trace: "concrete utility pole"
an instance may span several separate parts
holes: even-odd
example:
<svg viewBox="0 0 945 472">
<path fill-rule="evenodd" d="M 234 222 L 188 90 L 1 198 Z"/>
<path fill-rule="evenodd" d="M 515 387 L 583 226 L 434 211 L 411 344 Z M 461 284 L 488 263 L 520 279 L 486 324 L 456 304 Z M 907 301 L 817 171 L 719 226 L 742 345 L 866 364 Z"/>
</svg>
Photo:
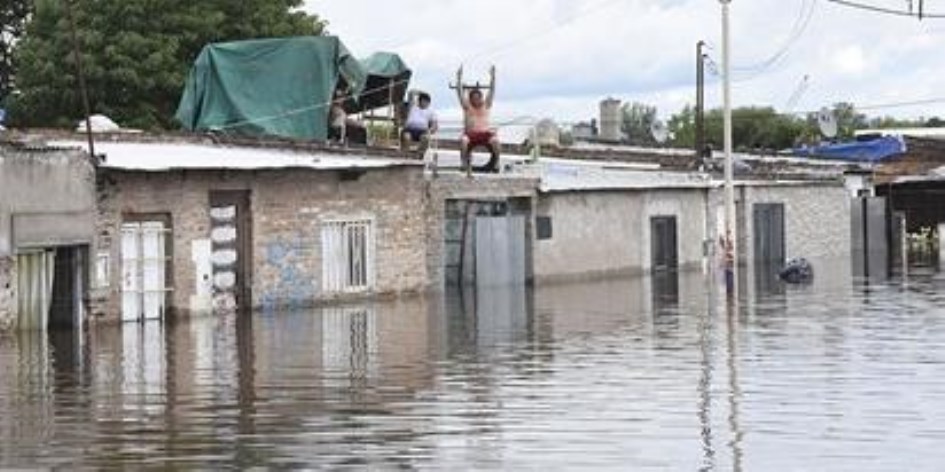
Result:
<svg viewBox="0 0 945 472">
<path fill-rule="evenodd" d="M 725 164 L 724 168 L 725 186 L 725 252 L 726 280 L 727 293 L 730 297 L 737 296 L 737 246 L 735 196 L 733 180 L 732 131 L 731 90 L 731 64 L 729 12 L 729 5 L 732 0 L 720 0 L 722 7 L 722 32 L 723 90 L 724 126 L 724 148 Z"/>
<path fill-rule="evenodd" d="M 700 162 L 705 148 L 704 123 L 704 58 L 703 47 L 707 44 L 700 40 L 697 44 L 696 50 L 697 80 L 695 120 L 695 148 L 697 161 Z"/>
</svg>

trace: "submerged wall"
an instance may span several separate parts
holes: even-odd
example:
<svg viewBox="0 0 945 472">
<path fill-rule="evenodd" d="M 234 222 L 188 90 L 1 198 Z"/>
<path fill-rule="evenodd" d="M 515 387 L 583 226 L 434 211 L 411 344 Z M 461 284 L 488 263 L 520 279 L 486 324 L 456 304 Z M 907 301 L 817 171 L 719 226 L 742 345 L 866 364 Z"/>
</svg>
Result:
<svg viewBox="0 0 945 472">
<path fill-rule="evenodd" d="M 678 263 L 681 268 L 700 266 L 703 259 L 703 242 L 706 238 L 706 190 L 698 188 L 686 189 L 660 189 L 542 193 L 537 205 L 536 216 L 550 218 L 551 238 L 535 240 L 535 276 L 537 280 L 575 279 L 618 274 L 641 274 L 651 270 L 652 256 L 650 221 L 652 217 L 669 216 L 676 218 Z"/>
<path fill-rule="evenodd" d="M 0 330 L 16 328 L 16 253 L 31 249 L 90 244 L 94 234 L 93 218 L 96 200 L 94 183 L 95 167 L 84 152 L 76 150 L 53 148 L 29 148 L 18 145 L 0 143 Z"/>
<path fill-rule="evenodd" d="M 249 192 L 251 220 L 251 306 L 263 310 L 306 307 L 321 301 L 348 297 L 323 291 L 321 224 L 329 220 L 351 218 L 371 218 L 374 226 L 375 283 L 373 290 L 349 296 L 382 295 L 425 290 L 430 283 L 427 271 L 423 170 L 418 167 L 395 167 L 350 174 L 334 171 L 304 170 L 268 170 L 246 171 L 223 170 L 151 173 L 139 172 L 105 171 L 99 180 L 100 205 L 97 223 L 99 237 L 95 251 L 109 261 L 109 281 L 93 291 L 94 311 L 103 319 L 118 320 L 121 301 L 121 223 L 129 217 L 144 215 L 162 215 L 169 218 L 172 241 L 170 248 L 171 293 L 168 307 L 185 314 L 210 311 L 212 285 L 208 277 L 211 233 L 210 196 L 211 191 L 240 190 Z"/>
</svg>

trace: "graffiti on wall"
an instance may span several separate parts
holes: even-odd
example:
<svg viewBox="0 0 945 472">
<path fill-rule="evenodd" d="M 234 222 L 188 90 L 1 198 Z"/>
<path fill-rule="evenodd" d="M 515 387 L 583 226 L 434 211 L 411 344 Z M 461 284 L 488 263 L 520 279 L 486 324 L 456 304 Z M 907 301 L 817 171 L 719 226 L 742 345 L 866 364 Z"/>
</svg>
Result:
<svg viewBox="0 0 945 472">
<path fill-rule="evenodd" d="M 300 233 L 293 236 L 276 237 L 265 245 L 265 266 L 262 272 L 273 277 L 264 283 L 260 303 L 264 313 L 273 313 L 276 309 L 285 308 L 290 310 L 302 308 L 311 304 L 316 295 L 315 289 L 317 278 L 314 268 L 305 256 L 306 248 L 303 235 Z M 309 244 L 309 252 L 313 245 Z"/>
</svg>

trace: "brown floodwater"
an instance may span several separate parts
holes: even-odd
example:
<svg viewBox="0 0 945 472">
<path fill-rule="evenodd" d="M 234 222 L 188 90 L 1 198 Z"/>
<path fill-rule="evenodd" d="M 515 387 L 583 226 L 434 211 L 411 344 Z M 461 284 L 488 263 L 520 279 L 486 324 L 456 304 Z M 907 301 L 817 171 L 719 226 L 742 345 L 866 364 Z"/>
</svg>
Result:
<svg viewBox="0 0 945 472">
<path fill-rule="evenodd" d="M 738 304 L 726 304 L 715 283 L 696 273 L 559 285 L 531 290 L 501 289 L 323 309 L 95 328 L 84 336 L 23 334 L 0 340 L 0 468 L 123 469 L 203 469 L 238 468 L 502 470 L 940 470 L 945 468 L 945 277 L 931 272 L 871 285 L 853 281 L 840 263 L 819 265 L 814 285 L 785 287 L 769 277 L 748 274 Z"/>
</svg>

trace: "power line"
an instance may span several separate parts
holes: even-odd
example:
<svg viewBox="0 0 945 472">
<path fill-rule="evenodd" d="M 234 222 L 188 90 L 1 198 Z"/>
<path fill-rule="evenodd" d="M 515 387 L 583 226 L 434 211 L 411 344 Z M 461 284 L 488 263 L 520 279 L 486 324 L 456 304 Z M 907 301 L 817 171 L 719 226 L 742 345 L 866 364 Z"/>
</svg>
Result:
<svg viewBox="0 0 945 472">
<path fill-rule="evenodd" d="M 801 37 L 809 25 L 815 11 L 817 0 L 804 0 L 796 20 L 784 43 L 770 56 L 765 60 L 751 66 L 743 67 L 735 67 L 734 70 L 740 72 L 754 72 L 758 75 L 777 63 L 786 56 L 791 48 Z"/>
<path fill-rule="evenodd" d="M 945 19 L 945 14 L 935 13 L 927 13 L 920 7 L 919 12 L 914 12 L 910 10 L 902 10 L 874 5 L 865 3 L 847 0 L 826 0 L 826 1 L 847 7 L 877 13 L 903 17 L 907 17 L 920 19 Z"/>
</svg>

